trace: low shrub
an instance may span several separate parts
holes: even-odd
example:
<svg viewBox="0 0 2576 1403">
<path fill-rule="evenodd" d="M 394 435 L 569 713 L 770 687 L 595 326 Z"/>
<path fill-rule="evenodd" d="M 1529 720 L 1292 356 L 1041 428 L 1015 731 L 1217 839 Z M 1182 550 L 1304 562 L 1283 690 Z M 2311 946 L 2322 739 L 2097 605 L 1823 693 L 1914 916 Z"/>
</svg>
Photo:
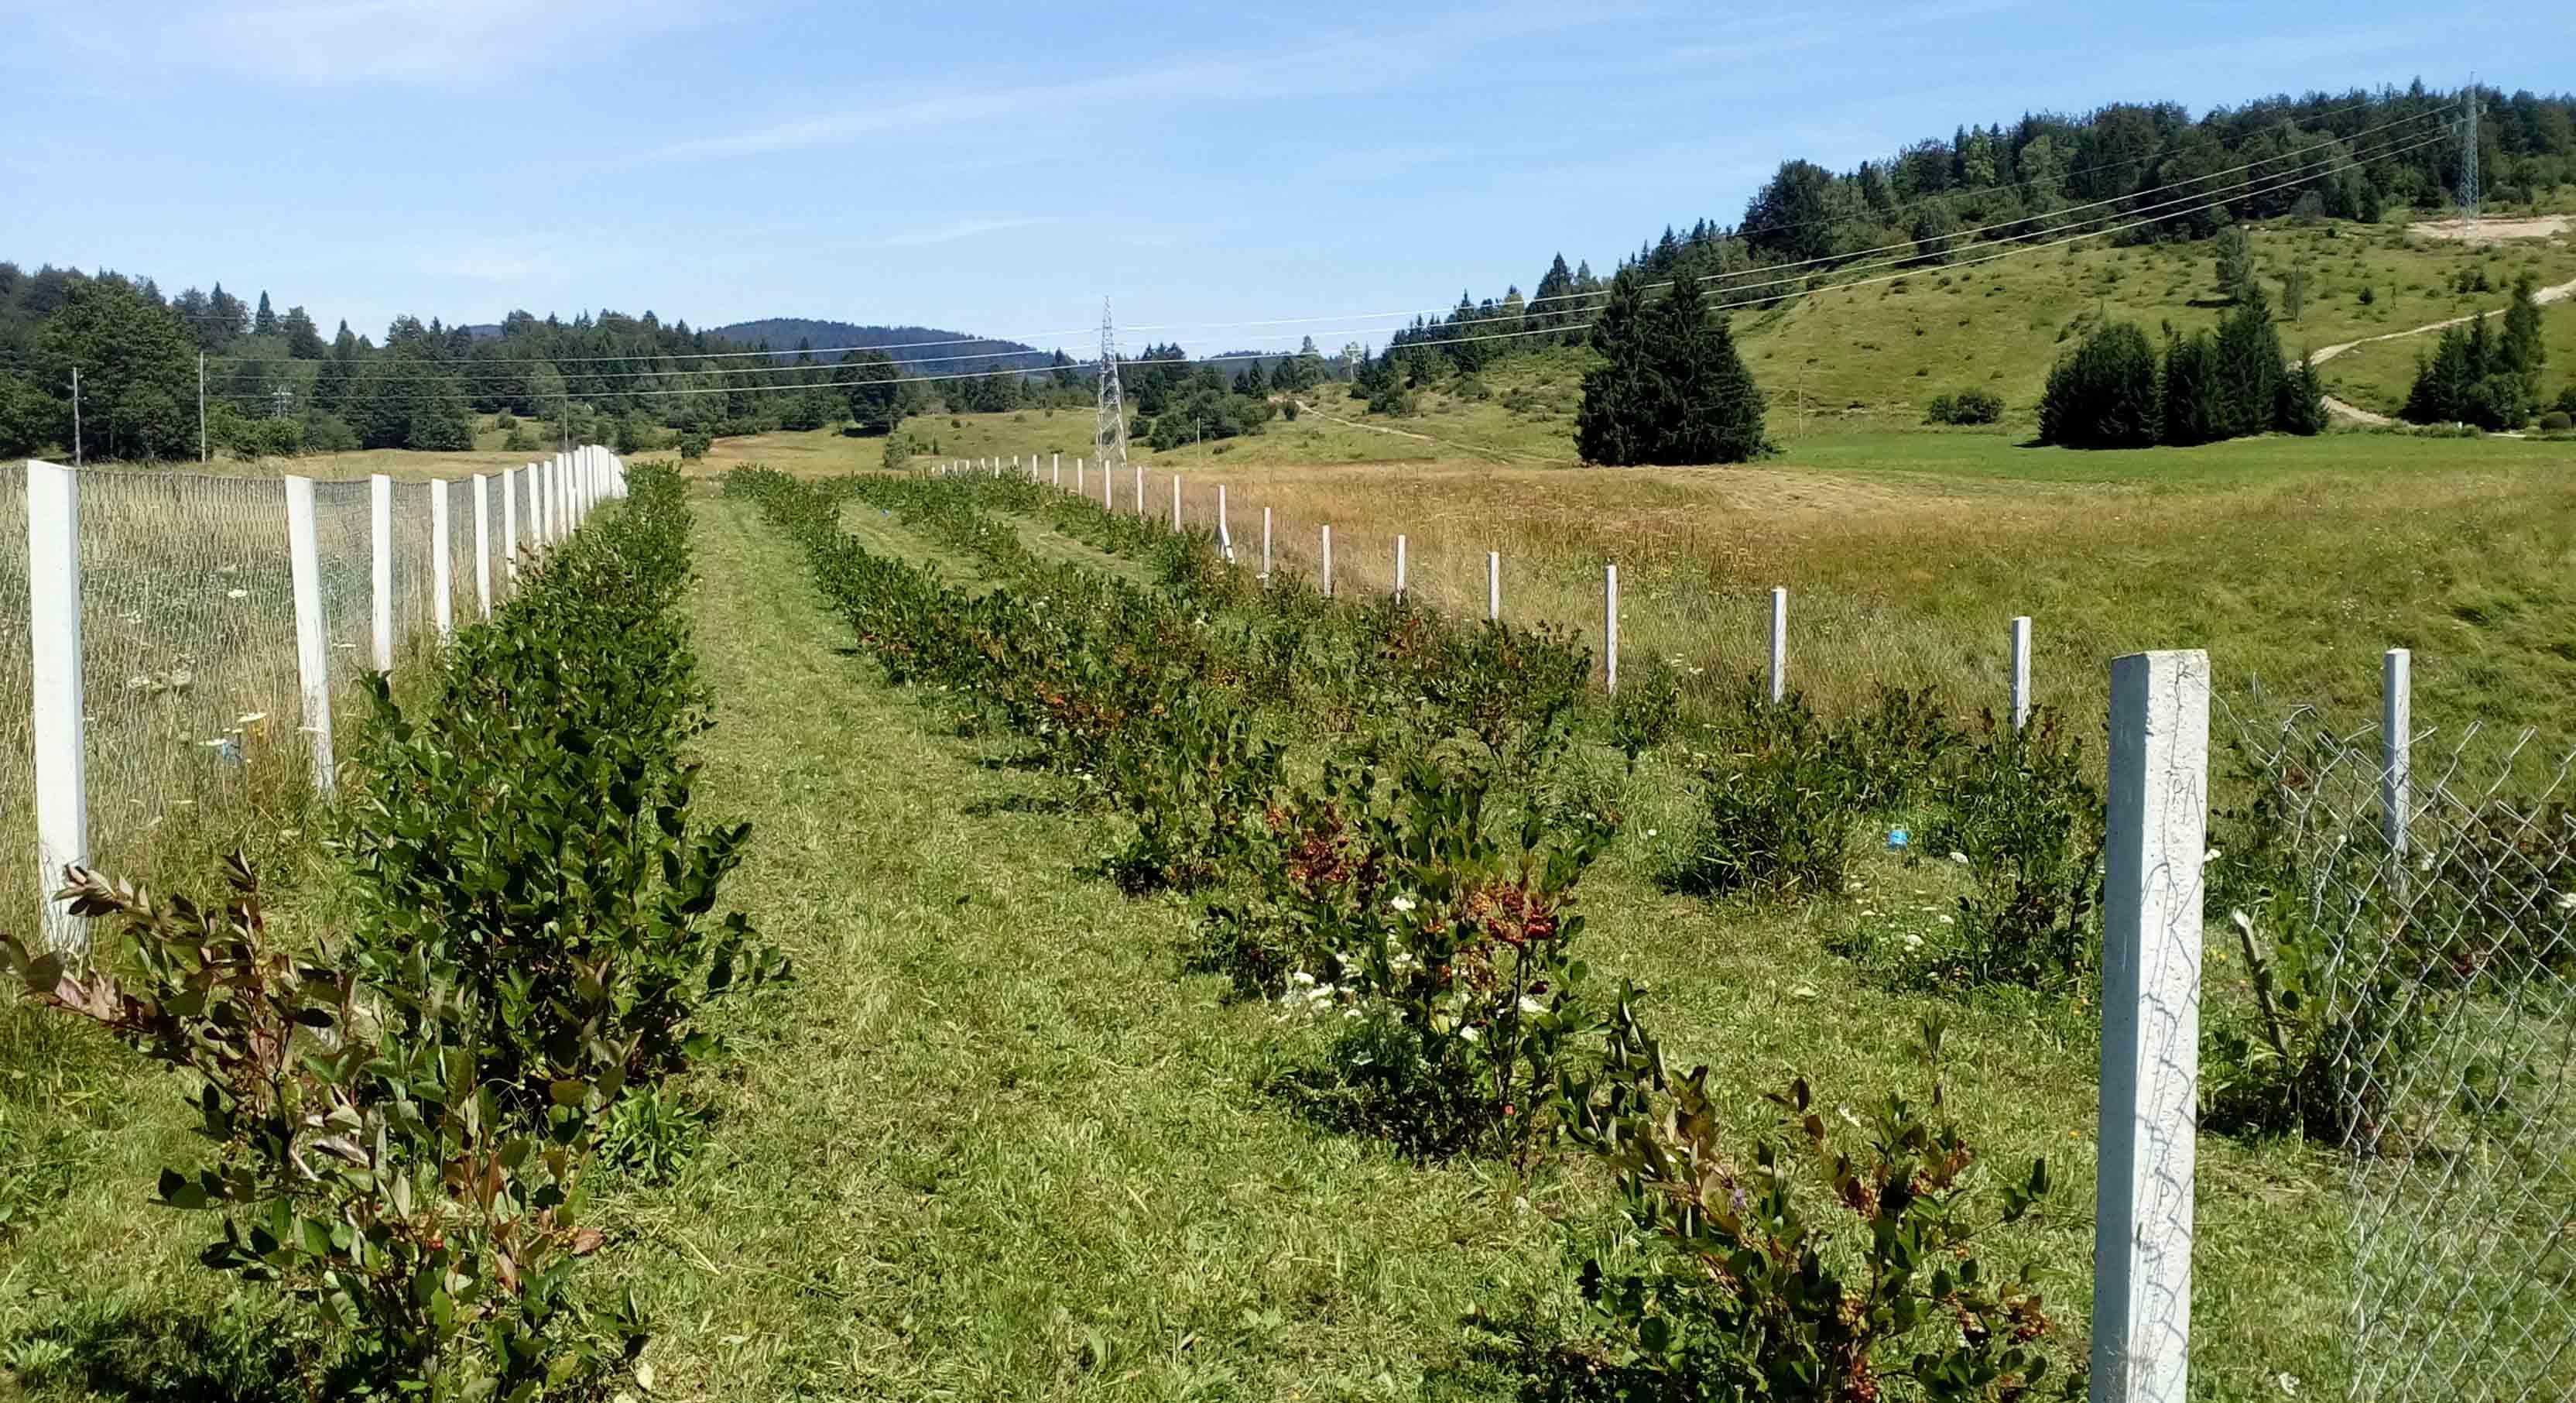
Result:
<svg viewBox="0 0 2576 1403">
<path fill-rule="evenodd" d="M 1971 388 L 1937 396 L 1932 400 L 1927 412 L 1926 422 L 1950 425 L 1979 425 L 1997 423 L 2001 417 L 2004 404 L 1998 395 L 1983 389 Z"/>
<path fill-rule="evenodd" d="M 1618 1380 L 1615 1396 L 1679 1400 L 1804 1399 L 1873 1403 L 1894 1386 L 1927 1400 L 2003 1400 L 2082 1395 L 2081 1370 L 2053 1372 L 2046 1346 L 2055 1332 L 2030 1268 L 2010 1276 L 1988 1269 L 1983 1234 L 2029 1216 L 2051 1192 L 2045 1159 L 2003 1181 L 1980 1208 L 1981 1157 L 1952 1119 L 1941 1077 L 1939 1024 L 1926 1024 L 1918 1051 L 1930 1088 L 1925 1105 L 1891 1094 L 1853 1135 L 1837 1135 L 1804 1078 L 1765 1098 L 1779 1111 L 1776 1125 L 1747 1158 L 1719 1140 L 1724 1115 L 1702 1066 L 1683 1076 L 1668 1075 L 1660 1047 L 1638 1019 L 1631 989 L 1611 1009 L 1607 1049 L 1597 1076 L 1566 1080 L 1562 1093 L 1573 1137 L 1599 1154 L 1619 1183 L 1621 1220 L 1611 1245 L 1583 1262 L 1577 1285 L 1610 1334 L 1595 1374 Z"/>
<path fill-rule="evenodd" d="M 606 1312 L 575 1289 L 578 1265 L 603 1239 L 580 1220 L 594 1117 L 618 1095 L 621 1066 L 586 1047 L 547 1067 L 551 1095 L 535 1118 L 510 1117 L 500 1105 L 520 1078 L 473 1040 L 485 1021 L 455 968 L 424 951 L 365 980 L 349 968 L 294 954 L 268 932 L 252 870 L 237 856 L 227 865 L 228 898 L 209 907 L 175 895 L 164 903 L 78 867 L 67 873 L 71 910 L 108 934 L 89 973 L 0 935 L 0 963 L 29 1000 L 94 1022 L 152 1059 L 194 1074 L 200 1133 L 215 1147 L 209 1163 L 162 1168 L 156 1196 L 166 1207 L 218 1215 L 219 1233 L 199 1259 L 216 1270 L 274 1285 L 334 1328 L 296 1342 L 296 1366 L 312 1396 L 585 1397 L 637 1357 L 645 1340 L 632 1304 Z"/>
<path fill-rule="evenodd" d="M 2039 708 L 2021 730 L 1984 717 L 1984 735 L 1947 784 L 1946 804 L 1927 832 L 1927 850 L 1964 862 L 1972 890 L 1960 900 L 1955 945 L 1926 952 L 1927 961 L 1947 981 L 1977 986 L 2002 983 L 2053 989 L 2072 988 L 2096 967 L 2096 937 L 2090 922 L 2100 889 L 2106 818 L 2103 798 L 2086 777 L 2079 745 L 2065 737 L 2057 713 Z"/>
<path fill-rule="evenodd" d="M 1712 896 L 1749 889 L 1775 895 L 1835 893 L 1844 889 L 1852 830 L 1865 809 L 1868 790 L 1847 749 L 1801 699 L 1794 696 L 1776 704 L 1749 692 L 1732 719 L 1715 730 L 1713 753 L 1699 764 L 1699 820 L 1686 848 L 1664 879 L 1674 889 Z"/>
</svg>

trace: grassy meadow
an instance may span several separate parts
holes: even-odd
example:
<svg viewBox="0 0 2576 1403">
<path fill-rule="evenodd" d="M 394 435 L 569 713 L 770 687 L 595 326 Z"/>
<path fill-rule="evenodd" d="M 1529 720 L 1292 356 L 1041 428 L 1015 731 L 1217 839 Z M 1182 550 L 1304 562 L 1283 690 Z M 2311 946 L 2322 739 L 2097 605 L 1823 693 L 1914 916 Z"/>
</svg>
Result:
<svg viewBox="0 0 2576 1403">
<path fill-rule="evenodd" d="M 723 439 L 696 464 L 694 626 L 717 722 L 697 743 L 703 806 L 753 822 L 749 861 L 724 893 L 798 961 L 800 983 L 762 998 L 732 1055 L 688 1072 L 678 1091 L 708 1117 L 709 1147 L 665 1185 L 600 1178 L 608 1285 L 633 1288 L 653 1325 L 651 1397 L 688 1399 L 1490 1400 L 1515 1396 L 1503 1335 L 1578 1313 L 1568 1276 L 1605 1201 L 1598 1171 L 1572 1157 L 1525 1178 L 1476 1159 L 1423 1163 L 1301 1117 L 1276 1090 L 1328 1035 L 1185 967 L 1195 912 L 1178 896 L 1126 897 L 1099 872 L 1115 823 L 1075 804 L 1008 742 L 889 686 L 811 585 L 799 550 L 713 480 L 744 463 L 818 477 L 878 470 L 885 440 L 818 431 Z M 2233 716 L 2249 725 L 2308 702 L 2355 726 L 2375 718 L 2381 649 L 2414 648 L 2419 728 L 2537 733 L 2549 758 L 2576 743 L 2576 442 L 2352 432 L 2101 455 L 2028 446 L 2032 401 L 2055 353 L 2103 314 L 2192 329 L 2219 317 L 2206 247 L 2055 251 L 1809 297 L 1735 321 L 1783 452 L 1748 467 L 1587 470 L 1571 460 L 1582 352 L 1521 356 L 1390 421 L 1325 386 L 1260 436 L 1133 458 L 1147 469 L 1143 510 L 1212 528 L 1220 486 L 1238 559 L 1287 571 L 1313 578 L 1329 525 L 1338 590 L 1390 590 L 1402 532 L 1410 592 L 1460 615 L 1484 611 L 1488 551 L 1501 555 L 1505 616 L 1560 626 L 1599 648 L 1603 565 L 1619 564 L 1626 665 L 1666 658 L 1709 695 L 1763 666 L 1769 589 L 1789 590 L 1791 683 L 1829 714 L 1866 706 L 1882 684 L 1937 687 L 1956 713 L 2004 705 L 2007 620 L 2035 618 L 2037 691 L 2097 753 L 2108 659 L 2146 647 L 2207 647 Z M 1837 1112 L 1916 1085 L 1903 1045 L 1927 1013 L 1950 1020 L 1951 1095 L 1973 1140 L 2000 1162 L 2048 1154 L 2062 1187 L 2055 1210 L 2002 1236 L 1995 1260 L 2037 1263 L 2050 1308 L 2077 1331 L 2089 1309 L 2098 1017 L 2083 999 L 1932 995 L 1849 955 L 1940 935 L 1963 884 L 1951 865 L 1862 846 L 1849 892 L 1799 902 L 1681 897 L 1658 879 L 1694 818 L 1691 766 L 1674 746 L 1619 783 L 1628 821 L 1582 890 L 1591 959 L 1649 985 L 1675 1061 L 1712 1063 L 1731 1131 L 1768 1123 L 1757 1094 L 1804 1073 Z M 0 1008 L 0 1399 L 281 1399 L 286 1310 L 195 1265 L 209 1220 L 148 1207 L 157 1168 L 201 1159 L 184 1089 L 93 1034 L 13 1004 Z M 2194 1397 L 2335 1396 L 2349 1366 L 2344 1161 L 2293 1141 L 2209 1136 L 2201 1142 Z M 2576 235 L 2473 248 L 2405 230 L 2258 229 L 2263 276 L 2306 270 L 2311 299 L 2283 340 L 2322 346 L 2499 305 L 2513 275 L 2576 279 Z M 290 746 L 261 743 L 240 772 L 190 778 L 120 875 L 203 891 L 222 850 L 246 849 L 286 930 L 319 941 L 346 919 L 348 898 Z M 166 615 L 210 641 L 166 750 L 252 706 L 226 688 L 292 675 L 267 576 L 238 582 L 221 566 L 262 546 L 269 517 L 246 512 L 238 537 L 197 531 L 182 598 L 129 582 L 100 667 L 153 673 L 137 642 Z M 940 459 L 1062 454 L 1065 486 L 1092 451 L 1089 412 L 1036 410 L 911 421 Z M 486 422 L 472 454 L 363 453 L 209 468 L 220 477 L 451 478 L 523 464 Z M 868 548 L 982 588 L 979 566 L 887 513 L 853 505 L 842 522 Z M 2365 345 L 2330 364 L 2335 393 L 2384 409 L 2427 339 Z M 1974 386 L 2005 397 L 2007 422 L 1987 430 L 1919 428 L 1930 395 Z M 1024 517 L 1011 523 L 1036 555 L 1141 578 L 1139 566 Z M 2576 300 L 2548 309 L 2553 387 L 2576 369 Z M 180 703 L 101 672 L 112 716 Z M 2242 1008 L 2252 986 L 2213 946 L 2211 1001 Z M 169 513 L 123 524 L 134 541 L 188 534 Z M 2452 294 L 2453 275 L 2482 265 L 2495 292 Z M 14 868 L 0 888 L 13 919 L 32 893 Z"/>
</svg>

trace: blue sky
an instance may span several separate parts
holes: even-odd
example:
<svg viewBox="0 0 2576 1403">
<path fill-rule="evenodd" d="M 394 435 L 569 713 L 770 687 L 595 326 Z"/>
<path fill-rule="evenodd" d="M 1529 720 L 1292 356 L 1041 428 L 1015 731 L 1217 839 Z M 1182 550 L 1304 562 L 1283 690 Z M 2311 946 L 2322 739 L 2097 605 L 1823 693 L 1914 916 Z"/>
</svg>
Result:
<svg viewBox="0 0 2576 1403">
<path fill-rule="evenodd" d="M 1943 0 L 1901 5 L 1145 5 L 636 0 L 0 0 L 14 52 L 0 199 L 0 259 L 108 267 L 295 303 L 374 335 L 397 313 L 472 321 L 606 307 L 709 325 L 768 314 L 931 325 L 1078 347 L 1111 296 L 1128 343 L 1178 338 L 1199 352 L 1275 343 L 1231 322 L 1300 316 L 1329 348 L 1406 310 L 1532 285 L 1555 249 L 1604 269 L 1668 222 L 1738 218 L 1752 189 L 1788 155 L 1842 168 L 1960 124 L 2133 98 L 2211 105 L 2279 91 L 2398 83 L 2564 87 L 2565 3 L 2158 5 L 2103 19 L 2089 3 Z"/>
</svg>

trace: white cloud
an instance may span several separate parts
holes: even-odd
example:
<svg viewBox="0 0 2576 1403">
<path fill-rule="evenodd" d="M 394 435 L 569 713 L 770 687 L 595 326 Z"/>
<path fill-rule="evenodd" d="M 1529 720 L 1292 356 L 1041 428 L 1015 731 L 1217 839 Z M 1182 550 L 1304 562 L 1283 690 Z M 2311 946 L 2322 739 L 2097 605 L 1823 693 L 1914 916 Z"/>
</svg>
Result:
<svg viewBox="0 0 2576 1403">
<path fill-rule="evenodd" d="M 727 19 L 743 6 L 710 6 L 691 0 L 220 0 L 216 3 L 174 4 L 166 0 L 87 0 L 53 6 L 35 16 L 63 44 L 129 68 L 137 63 L 167 70 L 217 70 L 297 86 L 328 87 L 386 82 L 473 88 L 536 68 L 614 49 L 642 36 Z"/>
<path fill-rule="evenodd" d="M 1181 59 L 1092 78 L 1048 83 L 985 83 L 970 91 L 916 95 L 881 94 L 859 104 L 833 107 L 727 133 L 675 142 L 644 154 L 644 161 L 696 161 L 848 146 L 876 137 L 972 125 L 991 127 L 1026 118 L 1056 123 L 1138 100 L 1166 104 L 1209 101 L 1237 104 L 1273 99 L 1334 97 L 1388 90 L 1466 59 L 1472 48 L 1600 22 L 1600 15 L 1577 15 L 1549 5 L 1517 11 L 1485 9 L 1406 30 L 1330 37 L 1301 49 Z"/>
<path fill-rule="evenodd" d="M 882 244 L 892 247 L 915 247 L 946 243 L 990 233 L 1058 222 L 1060 216 L 1031 216 L 1003 218 L 967 219 L 933 229 L 907 232 L 885 238 Z"/>
</svg>

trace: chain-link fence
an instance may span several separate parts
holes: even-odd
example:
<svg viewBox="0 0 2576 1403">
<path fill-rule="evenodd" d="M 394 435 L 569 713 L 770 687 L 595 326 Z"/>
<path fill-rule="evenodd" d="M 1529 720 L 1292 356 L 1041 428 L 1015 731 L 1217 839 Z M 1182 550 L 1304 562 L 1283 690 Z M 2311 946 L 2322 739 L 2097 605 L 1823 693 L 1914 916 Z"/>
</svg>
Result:
<svg viewBox="0 0 2576 1403">
<path fill-rule="evenodd" d="M 2339 730 L 2312 711 L 2265 724 L 2241 707 L 2230 714 L 2239 808 L 2215 829 L 2210 939 L 2243 945 L 2248 974 L 2211 994 L 2218 1040 L 2244 1048 L 2236 1062 L 2250 1088 L 2274 1097 L 2270 1112 L 2348 1155 L 2352 1370 L 2347 1396 L 2382 1400 L 2565 1399 L 2576 1389 L 2576 1087 L 2576 939 L 2576 823 L 2567 780 L 2576 755 L 2537 752 L 2531 735 L 2388 734 L 2379 729 Z M 2264 1105 L 2219 1102 L 2220 1113 L 2264 1115 Z"/>
<path fill-rule="evenodd" d="M 81 713 L 89 859 L 103 870 L 134 877 L 155 876 L 157 855 L 183 831 L 200 847 L 228 842 L 261 813 L 287 812 L 311 762 L 301 689 L 288 499 L 282 480 L 161 470 L 89 469 L 77 473 Z M 314 482 L 315 576 L 336 714 L 354 720 L 357 681 L 374 664 L 374 483 L 362 480 Z M 0 465 L 0 808 L 23 826 L 36 811 L 27 464 Z M 390 484 L 391 635 L 398 679 L 434 653 L 438 539 L 429 482 Z M 451 480 L 445 549 L 451 618 L 459 627 L 481 616 L 478 571 L 488 565 L 495 604 L 507 589 L 503 477 L 488 473 L 481 486 L 489 515 L 484 554 L 477 551 L 472 478 Z M 25 930 L 45 897 L 32 843 L 0 867 L 0 929 Z M 519 536 L 533 541 L 538 518 L 527 502 L 532 474 L 517 474 Z"/>
</svg>

